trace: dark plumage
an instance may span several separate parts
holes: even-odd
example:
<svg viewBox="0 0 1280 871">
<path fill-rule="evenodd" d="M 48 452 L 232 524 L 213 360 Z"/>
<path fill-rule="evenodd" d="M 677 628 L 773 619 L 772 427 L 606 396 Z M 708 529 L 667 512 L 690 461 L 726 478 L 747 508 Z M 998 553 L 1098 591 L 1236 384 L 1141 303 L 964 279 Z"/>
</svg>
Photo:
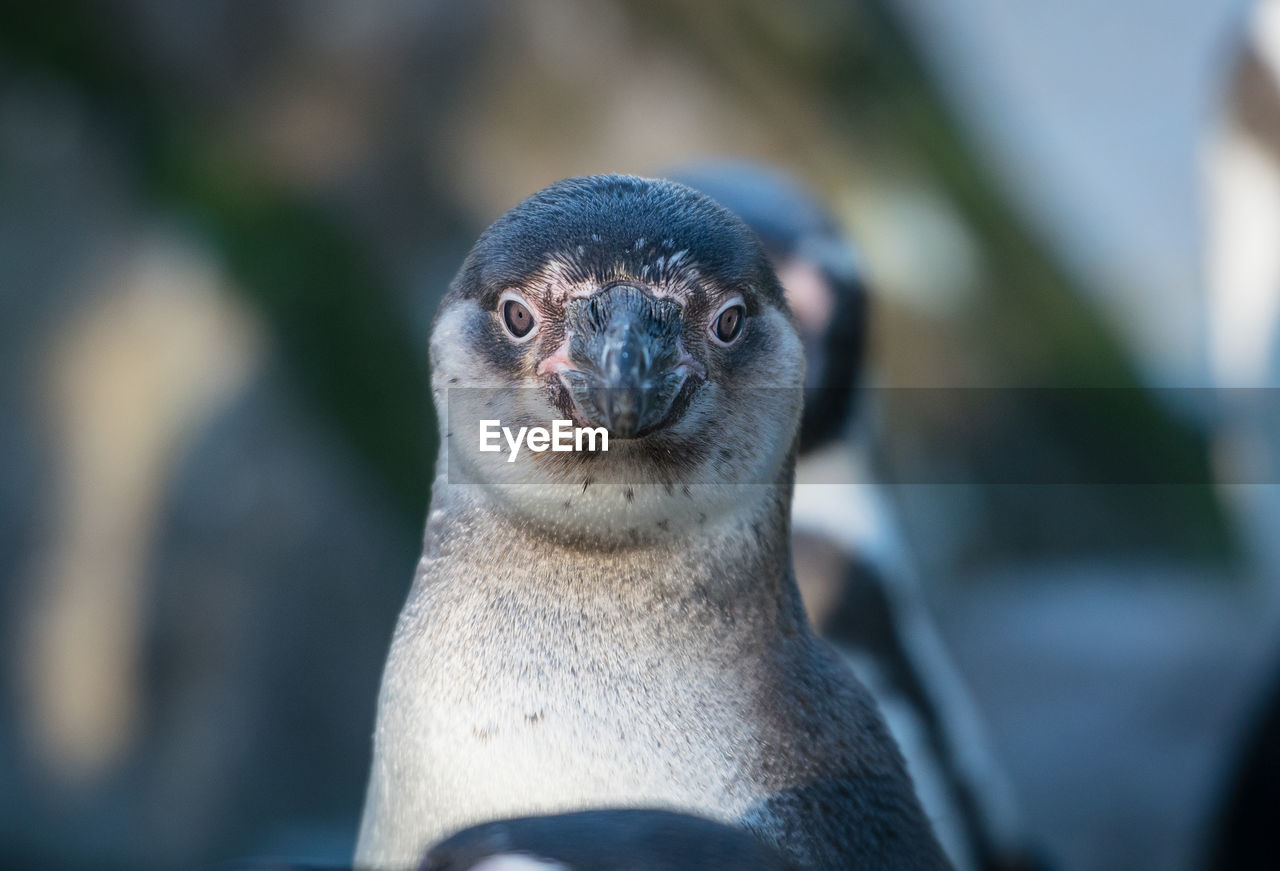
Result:
<svg viewBox="0 0 1280 871">
<path fill-rule="evenodd" d="M 679 250 L 722 287 L 755 283 L 764 303 L 779 304 L 783 293 L 751 231 L 727 209 L 683 186 L 627 176 L 594 176 L 568 179 L 536 193 L 497 219 L 479 238 L 450 289 L 451 297 L 493 302 L 504 287 L 526 286 L 544 275 L 550 255 L 560 255 L 566 281 L 602 283 L 620 277 L 644 278 L 655 283 L 681 276 L 684 257 L 673 264 L 669 258 Z M 689 287 L 692 296 L 705 296 L 705 288 Z"/>
</svg>

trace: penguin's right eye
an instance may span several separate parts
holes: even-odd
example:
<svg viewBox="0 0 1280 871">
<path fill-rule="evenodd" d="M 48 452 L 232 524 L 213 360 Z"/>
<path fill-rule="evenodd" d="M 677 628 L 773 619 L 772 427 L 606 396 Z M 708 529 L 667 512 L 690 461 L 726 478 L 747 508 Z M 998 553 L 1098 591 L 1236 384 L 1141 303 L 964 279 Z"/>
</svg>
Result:
<svg viewBox="0 0 1280 871">
<path fill-rule="evenodd" d="M 710 326 L 710 333 L 715 342 L 721 346 L 728 347 L 741 335 L 746 317 L 746 309 L 741 297 L 735 297 L 723 306 L 714 317 Z"/>
<path fill-rule="evenodd" d="M 500 312 L 504 326 L 511 337 L 517 340 L 524 340 L 530 337 L 537 325 L 536 321 L 529 306 L 523 301 L 513 296 L 506 296 L 500 302 Z"/>
</svg>

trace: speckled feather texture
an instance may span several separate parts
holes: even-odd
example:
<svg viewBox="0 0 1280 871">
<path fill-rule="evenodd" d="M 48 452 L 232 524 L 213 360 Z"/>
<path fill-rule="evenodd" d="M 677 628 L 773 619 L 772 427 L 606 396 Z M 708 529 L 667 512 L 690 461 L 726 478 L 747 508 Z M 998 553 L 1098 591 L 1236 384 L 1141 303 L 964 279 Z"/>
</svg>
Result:
<svg viewBox="0 0 1280 871">
<path fill-rule="evenodd" d="M 473 249 L 441 307 L 432 338 L 433 388 L 442 423 L 442 450 L 420 565 L 393 639 L 378 703 L 374 758 L 356 858 L 361 869 L 411 868 L 429 845 L 466 827 L 496 819 L 598 808 L 650 807 L 685 811 L 743 827 L 803 869 L 940 869 L 948 867 L 914 794 L 901 758 L 867 692 L 808 627 L 790 565 L 788 523 L 804 367 L 802 351 L 769 264 L 750 230 L 709 200 L 675 183 L 607 175 L 563 182 L 533 196 L 494 223 Z M 564 306 L 620 280 L 680 304 L 682 348 L 699 366 L 683 390 L 679 416 L 644 438 L 618 440 L 607 454 L 523 454 L 515 462 L 473 450 L 477 418 L 561 417 L 553 378 L 538 373 L 541 362 L 564 346 Z M 497 300 L 517 292 L 539 321 L 533 339 L 516 343 L 502 332 Z M 740 339 L 726 348 L 709 339 L 709 318 L 734 294 L 745 301 L 746 322 Z M 448 392 L 477 387 L 529 388 L 487 394 L 483 402 L 451 401 Z"/>
</svg>

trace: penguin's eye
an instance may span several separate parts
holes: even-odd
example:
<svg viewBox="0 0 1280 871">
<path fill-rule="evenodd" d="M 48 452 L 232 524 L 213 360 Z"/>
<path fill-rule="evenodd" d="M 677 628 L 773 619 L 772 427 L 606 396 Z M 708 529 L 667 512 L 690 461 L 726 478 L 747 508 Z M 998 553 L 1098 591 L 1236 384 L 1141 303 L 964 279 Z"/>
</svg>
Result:
<svg viewBox="0 0 1280 871">
<path fill-rule="evenodd" d="M 741 334 L 745 322 L 746 314 L 744 303 L 736 299 L 721 309 L 712 323 L 711 328 L 712 337 L 720 344 L 727 346 L 736 340 Z"/>
<path fill-rule="evenodd" d="M 524 301 L 512 296 L 504 296 L 500 301 L 500 311 L 503 323 L 509 334 L 517 340 L 523 340 L 529 337 L 535 329 L 537 323 L 529 307 Z"/>
</svg>

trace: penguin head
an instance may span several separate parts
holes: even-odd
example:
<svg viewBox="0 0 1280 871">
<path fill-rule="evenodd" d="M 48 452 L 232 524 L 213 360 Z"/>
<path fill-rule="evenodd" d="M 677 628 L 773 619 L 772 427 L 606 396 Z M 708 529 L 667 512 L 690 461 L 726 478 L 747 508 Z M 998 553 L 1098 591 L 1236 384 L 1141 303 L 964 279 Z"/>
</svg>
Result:
<svg viewBox="0 0 1280 871">
<path fill-rule="evenodd" d="M 705 521 L 742 503 L 742 488 L 774 485 L 786 479 L 803 401 L 804 355 L 777 278 L 756 236 L 738 218 L 703 195 L 675 182 L 610 175 L 568 179 L 538 192 L 495 221 L 473 247 L 441 306 L 432 335 L 433 390 L 444 428 L 449 481 L 501 489 L 499 504 L 563 530 L 638 538 L 659 537 L 684 517 Z M 556 420 L 570 449 L 513 441 L 539 428 L 553 432 Z M 491 435 L 482 451 L 482 430 Z"/>
</svg>

